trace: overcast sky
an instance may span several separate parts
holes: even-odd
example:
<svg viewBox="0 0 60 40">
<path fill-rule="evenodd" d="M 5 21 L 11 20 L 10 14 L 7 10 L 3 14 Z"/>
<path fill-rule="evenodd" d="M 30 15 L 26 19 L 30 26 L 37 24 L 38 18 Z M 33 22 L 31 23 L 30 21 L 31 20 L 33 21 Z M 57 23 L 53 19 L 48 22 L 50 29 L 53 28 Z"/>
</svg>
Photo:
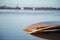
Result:
<svg viewBox="0 0 60 40">
<path fill-rule="evenodd" d="M 27 6 L 32 7 L 60 7 L 60 0 L 0 0 L 0 5 L 1 5 L 14 6 L 19 5 L 21 7 L 29 7 Z"/>
</svg>

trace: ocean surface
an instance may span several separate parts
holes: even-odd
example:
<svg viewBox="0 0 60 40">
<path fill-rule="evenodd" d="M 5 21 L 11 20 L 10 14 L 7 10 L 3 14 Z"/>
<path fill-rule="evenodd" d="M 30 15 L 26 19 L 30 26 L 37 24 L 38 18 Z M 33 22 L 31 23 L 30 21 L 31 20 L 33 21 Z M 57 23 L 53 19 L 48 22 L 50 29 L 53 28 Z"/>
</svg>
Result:
<svg viewBox="0 0 60 40">
<path fill-rule="evenodd" d="M 46 39 L 42 38 L 31 35 L 22 29 L 29 25 L 40 22 L 54 21 L 60 21 L 60 12 L 58 11 L 54 11 L 50 12 L 52 11 L 46 12 L 48 11 L 38 12 L 15 12 L 17 11 L 13 12 L 9 11 L 11 12 L 1 12 L 0 10 L 0 40 L 44 40 Z"/>
</svg>

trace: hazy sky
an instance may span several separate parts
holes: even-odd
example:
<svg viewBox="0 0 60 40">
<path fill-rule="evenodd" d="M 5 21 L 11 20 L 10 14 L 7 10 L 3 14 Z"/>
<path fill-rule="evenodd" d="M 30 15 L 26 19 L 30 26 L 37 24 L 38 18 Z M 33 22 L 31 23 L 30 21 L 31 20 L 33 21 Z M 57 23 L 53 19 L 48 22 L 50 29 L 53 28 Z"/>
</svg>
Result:
<svg viewBox="0 0 60 40">
<path fill-rule="evenodd" d="M 4 5 L 11 6 L 16 6 L 17 4 L 22 7 L 28 6 L 31 7 L 31 6 L 36 7 L 60 7 L 60 0 L 0 0 L 0 5 Z"/>
</svg>

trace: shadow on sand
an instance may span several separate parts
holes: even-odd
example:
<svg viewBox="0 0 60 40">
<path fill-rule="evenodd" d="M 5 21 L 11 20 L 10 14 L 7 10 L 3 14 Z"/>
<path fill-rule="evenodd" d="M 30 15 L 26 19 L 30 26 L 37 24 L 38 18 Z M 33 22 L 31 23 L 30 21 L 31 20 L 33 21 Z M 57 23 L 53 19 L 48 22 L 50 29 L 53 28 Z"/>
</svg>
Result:
<svg viewBox="0 0 60 40">
<path fill-rule="evenodd" d="M 41 38 L 49 40 L 60 40 L 60 32 L 47 32 L 49 33 L 46 32 L 44 33 L 37 33 L 31 34 L 31 35 Z"/>
</svg>

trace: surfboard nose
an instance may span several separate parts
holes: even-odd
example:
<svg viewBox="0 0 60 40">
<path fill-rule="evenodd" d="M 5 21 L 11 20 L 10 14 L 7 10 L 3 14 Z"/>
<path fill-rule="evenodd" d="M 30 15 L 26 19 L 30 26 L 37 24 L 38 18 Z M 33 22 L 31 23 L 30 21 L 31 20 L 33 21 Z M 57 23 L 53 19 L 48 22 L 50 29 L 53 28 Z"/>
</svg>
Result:
<svg viewBox="0 0 60 40">
<path fill-rule="evenodd" d="M 24 31 L 30 32 L 31 31 L 39 28 L 40 26 L 41 25 L 33 24 L 31 25 L 30 25 L 24 28 Z"/>
<path fill-rule="evenodd" d="M 28 31 L 27 32 L 30 30 L 26 27 L 25 26 L 24 31 Z"/>
</svg>

